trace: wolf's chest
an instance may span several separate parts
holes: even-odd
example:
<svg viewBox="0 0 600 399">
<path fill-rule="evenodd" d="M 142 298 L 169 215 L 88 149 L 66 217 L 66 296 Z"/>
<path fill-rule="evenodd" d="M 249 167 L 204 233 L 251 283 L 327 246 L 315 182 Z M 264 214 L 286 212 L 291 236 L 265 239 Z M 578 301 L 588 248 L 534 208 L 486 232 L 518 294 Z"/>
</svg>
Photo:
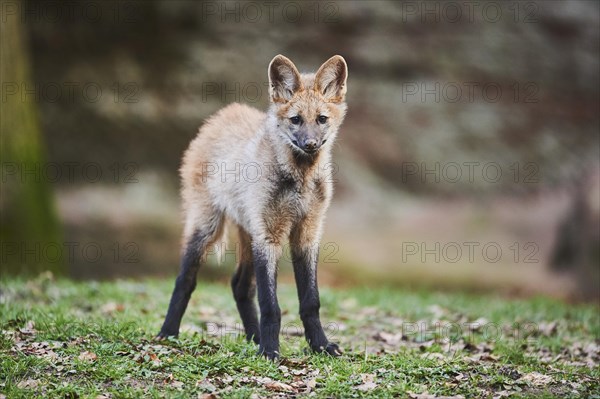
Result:
<svg viewBox="0 0 600 399">
<path fill-rule="evenodd" d="M 312 196 L 311 187 L 304 186 L 299 182 L 290 179 L 282 181 L 276 186 L 270 199 L 270 206 L 275 214 L 276 215 L 284 216 L 292 218 L 299 218 L 306 214 L 310 206 Z"/>
<path fill-rule="evenodd" d="M 290 221 L 300 219 L 308 213 L 316 196 L 315 193 L 315 184 L 311 181 L 302 181 L 285 174 L 280 174 L 276 179 L 272 180 L 270 189 L 265 208 L 267 214 L 265 215 L 271 219 L 282 219 Z"/>
</svg>

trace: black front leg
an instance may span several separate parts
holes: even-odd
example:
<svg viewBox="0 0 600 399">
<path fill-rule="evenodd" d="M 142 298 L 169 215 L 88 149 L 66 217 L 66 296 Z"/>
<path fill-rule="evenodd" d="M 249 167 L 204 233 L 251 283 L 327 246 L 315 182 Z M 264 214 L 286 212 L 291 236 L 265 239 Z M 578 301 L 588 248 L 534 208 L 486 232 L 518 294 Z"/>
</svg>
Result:
<svg viewBox="0 0 600 399">
<path fill-rule="evenodd" d="M 329 342 L 324 332 L 320 319 L 319 311 L 320 309 L 320 301 L 317 280 L 317 270 L 318 250 L 315 246 L 311 248 L 292 247 L 292 259 L 300 306 L 300 315 L 305 331 L 305 336 L 312 350 L 316 352 L 325 352 L 334 356 L 338 356 L 342 353 L 337 344 Z"/>
<path fill-rule="evenodd" d="M 158 337 L 163 338 L 170 336 L 178 336 L 180 325 L 184 313 L 186 309 L 192 293 L 196 286 L 197 275 L 200 265 L 200 259 L 205 239 L 200 232 L 196 232 L 187 243 L 181 261 L 181 267 L 170 302 L 166 317 Z"/>
<path fill-rule="evenodd" d="M 278 251 L 267 246 L 263 248 L 253 248 L 253 255 L 260 313 L 260 338 L 259 353 L 265 356 L 269 359 L 275 359 L 279 357 L 279 336 L 281 321 L 281 315 L 276 292 L 277 284 L 276 280 L 277 274 L 276 270 L 277 256 Z"/>
</svg>

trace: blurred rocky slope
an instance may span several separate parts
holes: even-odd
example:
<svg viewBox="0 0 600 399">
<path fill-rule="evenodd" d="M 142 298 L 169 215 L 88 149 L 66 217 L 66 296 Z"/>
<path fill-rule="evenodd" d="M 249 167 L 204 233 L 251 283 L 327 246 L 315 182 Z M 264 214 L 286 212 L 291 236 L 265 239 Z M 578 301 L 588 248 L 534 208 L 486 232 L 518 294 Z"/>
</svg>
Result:
<svg viewBox="0 0 600 399">
<path fill-rule="evenodd" d="M 54 20 L 34 13 L 44 8 L 43 1 L 30 1 L 26 24 L 31 37 L 35 82 L 44 94 L 39 103 L 50 160 L 60 164 L 97 162 L 105 172 L 99 181 L 120 192 L 112 202 L 106 192 L 94 201 L 77 189 L 95 190 L 98 186 L 77 175 L 74 182 L 59 182 L 61 208 L 73 234 L 98 231 L 88 221 L 101 224 L 113 219 L 121 232 L 140 221 L 156 225 L 156 242 L 170 236 L 169 246 L 177 242 L 177 171 L 181 154 L 204 119 L 223 105 L 237 100 L 264 109 L 267 105 L 266 68 L 270 59 L 279 52 L 293 59 L 301 70 L 313 70 L 332 54 L 343 54 L 349 65 L 348 115 L 335 150 L 337 194 L 329 236 L 340 241 L 343 222 L 353 217 L 358 230 L 371 231 L 380 245 L 391 233 L 380 227 L 407 201 L 443 203 L 448 198 L 483 206 L 505 196 L 542 196 L 571 189 L 573 178 L 585 173 L 597 176 L 599 149 L 599 3 L 591 1 L 545 2 L 424 2 L 372 1 L 243 3 L 204 1 L 92 2 L 95 14 L 81 10 Z M 553 230 L 566 211 L 568 199 L 556 200 L 564 205 L 548 207 Z M 137 186 L 128 185 L 111 173 L 115 167 L 123 173 L 135 171 Z M 171 250 L 160 262 L 176 266 L 176 254 Z M 51 85 L 60 86 L 60 98 L 52 98 Z M 549 234 L 542 245 L 551 246 L 555 236 Z M 497 225 L 486 219 L 486 229 L 496 231 Z M 380 263 L 391 264 L 397 253 L 388 250 L 390 259 Z M 105 208 L 111 217 L 92 215 Z M 67 85 L 76 85 L 74 95 L 68 95 Z M 469 226 L 456 225 L 461 232 Z"/>
</svg>

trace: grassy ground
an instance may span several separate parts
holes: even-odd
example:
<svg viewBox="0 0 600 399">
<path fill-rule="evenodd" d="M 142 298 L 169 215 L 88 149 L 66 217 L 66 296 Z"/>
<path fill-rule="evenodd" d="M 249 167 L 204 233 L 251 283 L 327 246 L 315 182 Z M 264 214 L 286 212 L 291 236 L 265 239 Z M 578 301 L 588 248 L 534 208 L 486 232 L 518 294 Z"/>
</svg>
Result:
<svg viewBox="0 0 600 399">
<path fill-rule="evenodd" d="M 151 340 L 159 328 L 166 309 L 173 281 L 123 281 L 112 283 L 79 283 L 63 280 L 56 281 L 46 276 L 29 281 L 4 280 L 1 287 L 0 346 L 0 397 L 129 397 L 154 396 L 211 398 L 216 397 L 271 397 L 284 396 L 351 397 L 355 396 L 430 398 L 442 396 L 489 397 L 600 397 L 599 308 L 591 305 L 568 305 L 548 299 L 510 300 L 488 296 L 359 288 L 341 291 L 322 289 L 322 316 L 332 340 L 340 343 L 346 351 L 341 358 L 307 354 L 297 313 L 295 291 L 291 285 L 282 285 L 279 290 L 283 314 L 282 361 L 271 363 L 255 355 L 256 347 L 242 339 L 234 303 L 227 286 L 201 283 L 190 303 L 179 339 L 159 343 Z"/>
</svg>

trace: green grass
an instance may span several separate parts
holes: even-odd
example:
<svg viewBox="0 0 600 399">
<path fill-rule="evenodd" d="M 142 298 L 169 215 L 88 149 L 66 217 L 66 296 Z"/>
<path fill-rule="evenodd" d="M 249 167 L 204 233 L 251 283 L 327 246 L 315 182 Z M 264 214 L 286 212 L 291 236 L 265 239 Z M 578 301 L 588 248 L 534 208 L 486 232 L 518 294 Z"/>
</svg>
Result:
<svg viewBox="0 0 600 399">
<path fill-rule="evenodd" d="M 510 300 L 501 297 L 429 292 L 410 292 L 388 288 L 322 289 L 322 318 L 332 340 L 341 344 L 346 353 L 339 358 L 307 353 L 297 314 L 297 302 L 293 285 L 280 285 L 279 294 L 283 314 L 282 361 L 276 364 L 256 356 L 256 346 L 243 340 L 233 299 L 227 286 L 200 282 L 184 318 L 181 337 L 161 343 L 153 341 L 166 311 L 173 280 L 119 281 L 111 283 L 77 282 L 40 277 L 34 280 L 4 280 L 1 285 L 0 310 L 0 392 L 9 398 L 37 396 L 54 397 L 212 397 L 261 397 L 314 395 L 322 397 L 426 397 L 423 392 L 433 396 L 491 397 L 501 395 L 516 397 L 600 397 L 599 308 L 592 305 L 571 305 L 548 299 Z"/>
</svg>

